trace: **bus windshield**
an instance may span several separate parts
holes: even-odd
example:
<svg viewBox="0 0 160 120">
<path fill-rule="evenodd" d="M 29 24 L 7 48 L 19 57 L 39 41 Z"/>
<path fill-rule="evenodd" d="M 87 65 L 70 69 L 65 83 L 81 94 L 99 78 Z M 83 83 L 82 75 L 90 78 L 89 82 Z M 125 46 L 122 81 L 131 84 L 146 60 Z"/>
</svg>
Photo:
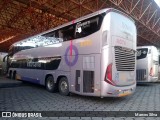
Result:
<svg viewBox="0 0 160 120">
<path fill-rule="evenodd" d="M 140 59 L 146 58 L 148 52 L 148 48 L 140 48 L 142 49 L 137 49 L 137 60 Z"/>
</svg>

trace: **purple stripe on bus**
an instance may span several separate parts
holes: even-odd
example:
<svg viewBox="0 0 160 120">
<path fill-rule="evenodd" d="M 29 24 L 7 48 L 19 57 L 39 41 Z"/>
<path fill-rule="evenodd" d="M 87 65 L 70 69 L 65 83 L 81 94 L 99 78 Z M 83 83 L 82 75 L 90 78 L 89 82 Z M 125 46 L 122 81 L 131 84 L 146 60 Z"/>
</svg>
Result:
<svg viewBox="0 0 160 120">
<path fill-rule="evenodd" d="M 32 82 L 33 83 L 40 84 L 40 80 L 30 78 L 26 77 L 22 77 L 20 78 L 24 81 Z"/>
</svg>

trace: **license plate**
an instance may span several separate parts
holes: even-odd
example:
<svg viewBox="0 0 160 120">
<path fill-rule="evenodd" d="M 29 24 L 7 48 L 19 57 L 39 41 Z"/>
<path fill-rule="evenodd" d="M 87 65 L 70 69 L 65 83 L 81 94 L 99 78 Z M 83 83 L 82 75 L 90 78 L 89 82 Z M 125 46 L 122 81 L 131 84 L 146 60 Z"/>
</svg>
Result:
<svg viewBox="0 0 160 120">
<path fill-rule="evenodd" d="M 127 90 L 129 91 L 123 91 L 123 93 L 120 93 L 119 96 L 120 97 L 126 96 L 131 94 L 131 91 Z"/>
</svg>

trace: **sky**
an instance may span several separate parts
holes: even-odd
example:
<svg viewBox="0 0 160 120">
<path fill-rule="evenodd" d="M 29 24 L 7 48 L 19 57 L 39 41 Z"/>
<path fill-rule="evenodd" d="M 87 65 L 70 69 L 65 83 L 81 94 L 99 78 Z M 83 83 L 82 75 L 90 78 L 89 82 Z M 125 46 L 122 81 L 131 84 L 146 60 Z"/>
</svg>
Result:
<svg viewBox="0 0 160 120">
<path fill-rule="evenodd" d="M 160 0 L 155 0 L 155 1 L 159 6 L 160 8 Z"/>
</svg>

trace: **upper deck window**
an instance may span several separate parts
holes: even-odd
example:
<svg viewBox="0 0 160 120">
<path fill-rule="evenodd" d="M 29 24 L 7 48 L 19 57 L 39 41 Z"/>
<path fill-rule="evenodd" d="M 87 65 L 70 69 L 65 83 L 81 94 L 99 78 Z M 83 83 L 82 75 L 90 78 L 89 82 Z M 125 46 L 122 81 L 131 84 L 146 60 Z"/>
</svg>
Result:
<svg viewBox="0 0 160 120">
<path fill-rule="evenodd" d="M 77 23 L 76 25 L 76 29 L 75 33 L 77 34 L 75 34 L 76 38 L 86 37 L 87 36 L 94 33 L 95 32 L 96 32 L 100 29 L 102 21 L 104 14 L 100 14 L 102 15 L 98 15 L 82 21 Z"/>
<path fill-rule="evenodd" d="M 74 35 L 75 27 L 74 23 L 73 25 L 70 25 L 63 28 L 57 29 L 59 30 L 52 31 L 43 35 L 41 35 L 47 39 L 51 39 L 49 40 L 53 43 L 51 44 L 55 43 L 59 43 L 65 41 L 71 40 L 75 38 Z"/>
<path fill-rule="evenodd" d="M 105 15 L 105 13 L 101 13 L 103 14 L 97 15 L 95 16 L 81 21 L 64 27 L 47 33 L 43 34 L 42 37 L 44 37 L 48 40 L 49 38 L 52 42 L 52 44 L 54 43 L 65 42 L 63 41 L 73 40 L 73 39 L 85 37 L 96 32 L 100 29 L 104 15 Z"/>
</svg>

